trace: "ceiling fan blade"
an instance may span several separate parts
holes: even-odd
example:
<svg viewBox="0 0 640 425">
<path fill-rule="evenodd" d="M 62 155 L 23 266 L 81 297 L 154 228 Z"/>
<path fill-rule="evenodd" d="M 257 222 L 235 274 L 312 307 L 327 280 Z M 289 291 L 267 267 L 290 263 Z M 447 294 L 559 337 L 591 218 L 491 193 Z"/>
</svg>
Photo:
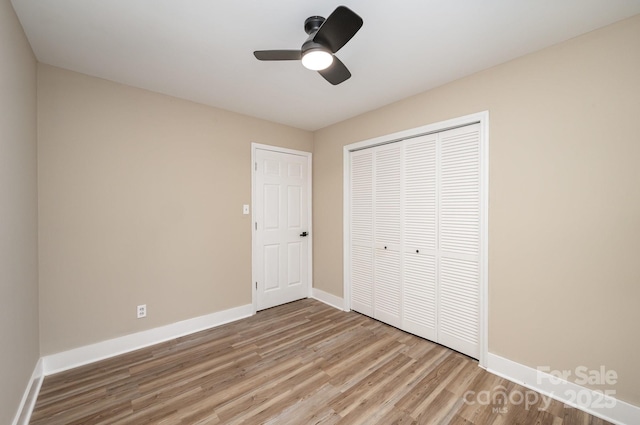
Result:
<svg viewBox="0 0 640 425">
<path fill-rule="evenodd" d="M 334 56 L 333 62 L 331 66 L 324 70 L 318 71 L 318 73 L 333 85 L 337 85 L 345 81 L 351 77 L 351 73 L 347 68 L 338 58 Z"/>
<path fill-rule="evenodd" d="M 300 60 L 302 55 L 300 50 L 267 50 L 265 51 L 254 51 L 254 55 L 258 60 L 267 61 L 297 60 Z"/>
<path fill-rule="evenodd" d="M 325 21 L 314 36 L 313 41 L 327 47 L 334 53 L 341 49 L 358 31 L 363 26 L 363 21 L 361 17 L 345 6 L 339 6 Z"/>
</svg>

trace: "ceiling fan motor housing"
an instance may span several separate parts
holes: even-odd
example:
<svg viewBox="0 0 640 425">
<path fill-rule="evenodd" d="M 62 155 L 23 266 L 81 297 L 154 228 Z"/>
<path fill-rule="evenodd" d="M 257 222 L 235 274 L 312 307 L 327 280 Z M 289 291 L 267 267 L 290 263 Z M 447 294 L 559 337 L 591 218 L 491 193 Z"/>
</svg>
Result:
<svg viewBox="0 0 640 425">
<path fill-rule="evenodd" d="M 310 35 L 311 35 L 315 34 L 325 20 L 325 18 L 320 16 L 311 16 L 305 20 L 304 27 L 305 32 Z"/>
<path fill-rule="evenodd" d="M 324 22 L 325 18 L 318 16 L 311 16 L 305 20 L 304 27 L 306 32 L 309 36 L 303 44 L 301 48 L 301 52 L 303 56 L 307 52 L 311 50 L 320 50 L 327 51 L 328 47 L 321 44 L 313 41 L 315 35 L 320 27 Z"/>
</svg>

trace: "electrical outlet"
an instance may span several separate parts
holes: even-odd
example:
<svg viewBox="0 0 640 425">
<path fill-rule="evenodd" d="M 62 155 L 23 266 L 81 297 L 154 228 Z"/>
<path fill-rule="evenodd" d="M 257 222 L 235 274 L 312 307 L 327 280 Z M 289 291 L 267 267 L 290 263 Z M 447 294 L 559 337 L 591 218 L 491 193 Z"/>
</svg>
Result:
<svg viewBox="0 0 640 425">
<path fill-rule="evenodd" d="M 142 304 L 144 305 L 138 305 L 137 308 L 137 319 L 146 317 L 147 313 L 147 309 L 146 304 Z"/>
</svg>

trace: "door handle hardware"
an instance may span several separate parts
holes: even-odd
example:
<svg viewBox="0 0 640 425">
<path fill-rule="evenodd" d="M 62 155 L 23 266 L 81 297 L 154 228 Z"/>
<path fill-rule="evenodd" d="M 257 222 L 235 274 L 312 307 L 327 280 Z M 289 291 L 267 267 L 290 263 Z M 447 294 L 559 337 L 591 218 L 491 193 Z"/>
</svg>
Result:
<svg viewBox="0 0 640 425">
<path fill-rule="evenodd" d="M 301 233 L 300 236 L 300 237 L 304 237 L 308 236 L 308 232 L 305 231 Z"/>
</svg>

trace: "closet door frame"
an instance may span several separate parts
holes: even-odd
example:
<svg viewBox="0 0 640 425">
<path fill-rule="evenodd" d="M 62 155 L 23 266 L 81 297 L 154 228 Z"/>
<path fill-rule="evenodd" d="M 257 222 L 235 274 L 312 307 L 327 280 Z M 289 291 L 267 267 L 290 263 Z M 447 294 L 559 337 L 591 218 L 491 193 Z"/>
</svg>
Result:
<svg viewBox="0 0 640 425">
<path fill-rule="evenodd" d="M 480 236 L 481 240 L 480 259 L 480 321 L 479 342 L 480 348 L 479 367 L 487 368 L 488 346 L 488 211 L 489 177 L 489 111 L 484 111 L 472 114 L 415 128 L 358 142 L 343 147 L 343 247 L 344 259 L 343 282 L 344 311 L 351 311 L 351 272 L 350 268 L 351 262 L 350 254 L 351 238 L 350 231 L 351 227 L 350 216 L 351 195 L 350 190 L 351 177 L 350 152 L 396 142 L 428 134 L 436 133 L 473 124 L 480 124 L 480 171 L 481 175 L 480 194 Z"/>
</svg>

